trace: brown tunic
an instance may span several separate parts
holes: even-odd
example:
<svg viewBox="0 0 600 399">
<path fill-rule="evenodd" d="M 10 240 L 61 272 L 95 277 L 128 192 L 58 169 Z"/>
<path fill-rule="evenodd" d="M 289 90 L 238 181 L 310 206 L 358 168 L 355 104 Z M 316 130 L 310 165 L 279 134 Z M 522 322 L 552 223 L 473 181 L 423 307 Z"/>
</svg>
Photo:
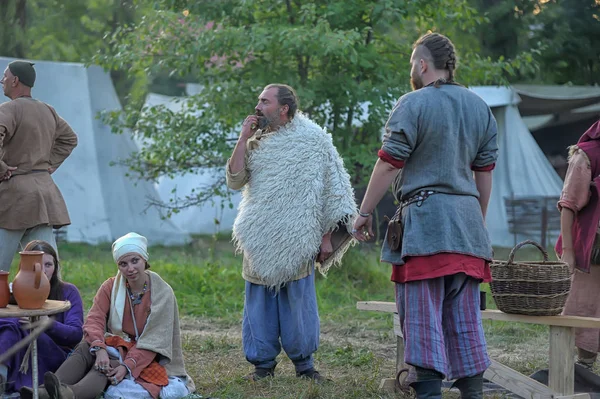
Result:
<svg viewBox="0 0 600 399">
<path fill-rule="evenodd" d="M 64 199 L 47 170 L 51 168 L 55 169 L 59 167 L 77 145 L 77 136 L 65 120 L 60 117 L 52 107 L 35 99 L 22 97 L 0 105 L 0 177 L 5 174 L 9 166 L 17 167 L 9 180 L 0 182 L 0 228 L 12 230 L 20 230 L 42 225 L 51 225 L 57 227 L 71 224 Z"/>
</svg>

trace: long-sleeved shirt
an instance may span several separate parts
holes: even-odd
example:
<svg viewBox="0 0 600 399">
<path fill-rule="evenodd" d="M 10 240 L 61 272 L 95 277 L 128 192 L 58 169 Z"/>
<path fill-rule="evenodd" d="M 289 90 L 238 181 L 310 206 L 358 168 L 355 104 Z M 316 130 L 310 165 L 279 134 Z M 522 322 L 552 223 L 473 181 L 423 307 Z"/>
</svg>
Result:
<svg viewBox="0 0 600 399">
<path fill-rule="evenodd" d="M 16 167 L 10 179 L 0 182 L 0 229 L 20 230 L 42 225 L 51 225 L 58 227 L 71 224 L 63 197 L 48 171 L 49 168 L 57 169 L 71 153 L 77 144 L 77 136 L 65 120 L 61 118 L 51 106 L 31 98 L 22 97 L 0 105 L 0 177 L 5 175 L 9 167 Z"/>
</svg>

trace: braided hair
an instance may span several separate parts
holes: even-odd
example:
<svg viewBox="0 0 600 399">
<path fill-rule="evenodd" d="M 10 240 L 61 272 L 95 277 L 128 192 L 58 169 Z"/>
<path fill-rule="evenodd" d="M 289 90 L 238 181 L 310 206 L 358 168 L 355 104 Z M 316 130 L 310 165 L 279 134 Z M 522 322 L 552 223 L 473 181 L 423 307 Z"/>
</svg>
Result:
<svg viewBox="0 0 600 399">
<path fill-rule="evenodd" d="M 457 84 L 454 80 L 455 71 L 457 67 L 457 58 L 454 45 L 448 37 L 437 33 L 428 33 L 417 40 L 413 46 L 413 50 L 422 45 L 429 53 L 431 62 L 433 62 L 434 67 L 439 70 L 447 70 L 449 74 L 448 79 L 438 79 L 435 83 L 435 87 L 439 87 L 439 84 L 443 84 L 447 83 L 452 84 Z"/>
</svg>

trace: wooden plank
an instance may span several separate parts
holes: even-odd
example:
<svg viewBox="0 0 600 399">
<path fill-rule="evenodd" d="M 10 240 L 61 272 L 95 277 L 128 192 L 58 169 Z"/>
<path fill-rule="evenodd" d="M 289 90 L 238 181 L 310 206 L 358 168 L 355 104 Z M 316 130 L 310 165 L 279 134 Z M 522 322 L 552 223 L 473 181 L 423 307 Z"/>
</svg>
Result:
<svg viewBox="0 0 600 399">
<path fill-rule="evenodd" d="M 587 393 L 578 393 L 580 394 L 576 394 L 564 396 L 556 396 L 555 399 L 591 399 L 591 396 Z"/>
<path fill-rule="evenodd" d="M 397 313 L 397 308 L 394 302 L 370 301 L 358 301 L 357 304 L 357 309 L 360 310 L 375 311 L 393 313 Z"/>
<path fill-rule="evenodd" d="M 509 314 L 496 310 L 486 310 L 481 312 L 482 319 L 505 321 L 521 322 L 533 324 L 568 327 L 593 328 L 600 328 L 600 318 L 596 318 L 573 316 L 566 316 L 562 315 L 554 316 L 531 316 L 525 315 Z"/>
<path fill-rule="evenodd" d="M 481 315 L 482 319 L 517 322 L 555 326 L 589 328 L 600 328 L 600 318 L 596 318 L 558 315 L 559 316 L 533 316 L 513 314 L 508 314 L 495 309 L 481 311 Z M 357 310 L 377 311 L 381 312 L 396 313 L 396 304 L 393 302 L 371 301 L 359 301 L 357 304 Z"/>
<path fill-rule="evenodd" d="M 573 350 L 575 347 L 575 336 L 574 329 L 570 327 L 554 326 L 550 326 L 549 366 L 549 382 L 548 386 L 555 391 L 563 395 L 570 395 L 574 394 L 574 361 Z"/>
<path fill-rule="evenodd" d="M 554 398 L 556 393 L 551 389 L 545 385 L 534 380 L 508 367 L 501 364 L 492 359 L 492 363 L 488 369 L 484 372 L 484 378 L 489 380 L 518 395 L 525 398 L 542 399 Z"/>
</svg>

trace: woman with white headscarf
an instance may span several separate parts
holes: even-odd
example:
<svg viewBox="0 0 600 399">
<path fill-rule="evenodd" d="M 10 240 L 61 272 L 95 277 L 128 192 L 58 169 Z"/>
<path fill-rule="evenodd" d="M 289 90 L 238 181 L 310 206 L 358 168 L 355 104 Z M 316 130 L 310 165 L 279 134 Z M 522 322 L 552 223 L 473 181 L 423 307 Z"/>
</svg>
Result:
<svg viewBox="0 0 600 399">
<path fill-rule="evenodd" d="M 106 399 L 127 397 L 143 399 L 160 398 L 179 399 L 195 391 L 194 383 L 185 370 L 181 345 L 177 302 L 172 289 L 159 275 L 149 270 L 147 243 L 146 238 L 136 233 L 129 233 L 114 242 L 112 248 L 113 257 L 118 267 L 118 273 L 104 282 L 97 293 L 84 325 L 84 339 L 75 351 L 55 373 L 48 372 L 44 376 L 44 384 L 41 388 L 40 398 L 60 399 L 93 399 L 103 392 Z M 22 389 L 21 398 L 31 398 L 31 389 Z"/>
</svg>

